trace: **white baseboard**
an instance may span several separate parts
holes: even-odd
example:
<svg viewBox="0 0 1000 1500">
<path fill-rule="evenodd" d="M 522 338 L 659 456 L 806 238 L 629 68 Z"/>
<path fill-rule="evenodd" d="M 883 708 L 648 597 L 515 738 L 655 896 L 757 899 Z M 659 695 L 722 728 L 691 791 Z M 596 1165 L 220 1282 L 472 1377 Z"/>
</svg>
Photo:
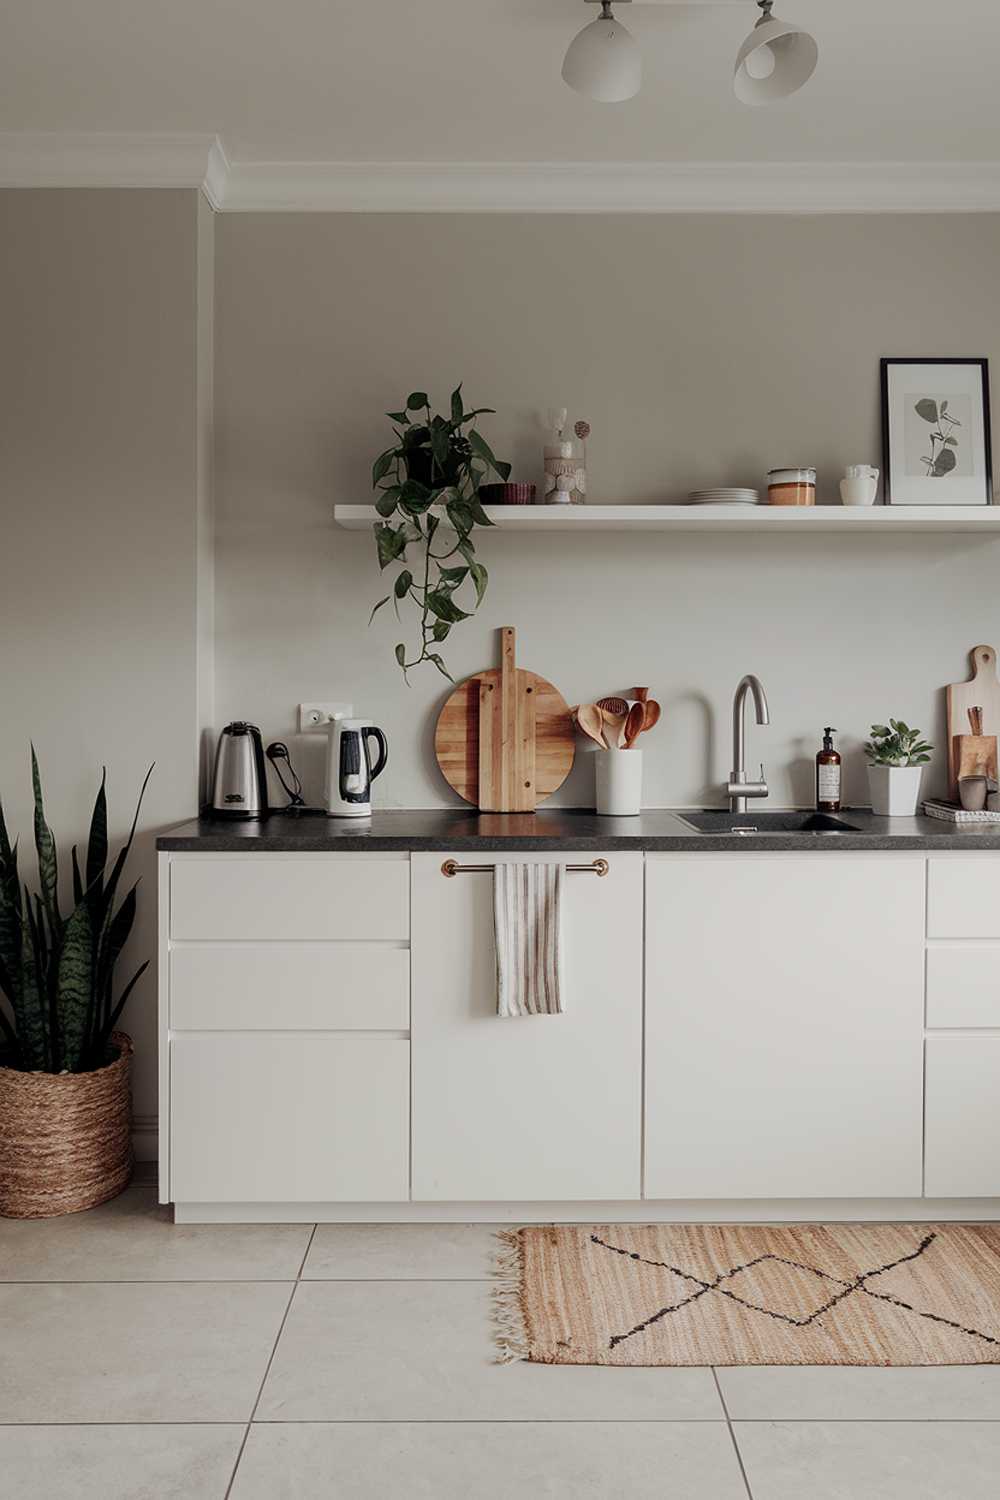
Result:
<svg viewBox="0 0 1000 1500">
<path fill-rule="evenodd" d="M 173 1210 L 176 1223 L 543 1223 L 681 1223 L 956 1222 L 1000 1222 L 1000 1198 L 981 1199 L 851 1199 L 631 1201 L 622 1202 L 420 1203 L 178 1203 Z"/>
</svg>

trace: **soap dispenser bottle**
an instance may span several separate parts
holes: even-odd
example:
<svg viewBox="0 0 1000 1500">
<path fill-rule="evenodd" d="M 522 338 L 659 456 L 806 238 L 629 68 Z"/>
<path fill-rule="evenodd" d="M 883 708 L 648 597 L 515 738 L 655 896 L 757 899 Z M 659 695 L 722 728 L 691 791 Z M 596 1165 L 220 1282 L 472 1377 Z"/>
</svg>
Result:
<svg viewBox="0 0 1000 1500">
<path fill-rule="evenodd" d="M 837 731 L 833 728 L 827 726 L 824 730 L 823 746 L 816 756 L 816 806 L 818 811 L 828 813 L 838 813 L 841 807 L 842 757 L 834 747 L 833 736 Z"/>
</svg>

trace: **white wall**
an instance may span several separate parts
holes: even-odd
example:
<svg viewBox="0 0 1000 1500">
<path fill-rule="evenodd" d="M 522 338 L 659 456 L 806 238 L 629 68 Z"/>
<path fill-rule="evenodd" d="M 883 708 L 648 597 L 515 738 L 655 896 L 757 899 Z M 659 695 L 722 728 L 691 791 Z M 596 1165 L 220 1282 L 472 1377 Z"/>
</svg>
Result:
<svg viewBox="0 0 1000 1500">
<path fill-rule="evenodd" d="M 1000 355 L 1000 307 L 995 296 L 1000 217 L 830 218 L 405 216 L 225 215 L 217 223 L 217 721 L 253 717 L 267 734 L 289 738 L 298 701 L 346 697 L 390 733 L 390 766 L 379 786 L 381 805 L 434 806 L 454 801 L 431 759 L 433 719 L 448 685 L 428 668 L 404 686 L 391 652 L 401 634 L 387 606 L 369 631 L 366 621 L 381 588 L 370 537 L 333 528 L 333 502 L 370 499 L 369 462 L 392 436 L 381 414 L 421 387 L 442 403 L 460 378 L 470 399 L 499 409 L 484 428 L 520 479 L 538 477 L 537 409 L 556 403 L 591 421 L 590 496 L 606 501 L 669 500 L 702 483 L 758 483 L 769 466 L 815 462 L 828 501 L 846 462 L 879 462 L 878 360 L 881 355 Z M 771 696 L 772 726 L 750 732 L 749 757 L 766 760 L 774 804 L 809 803 L 822 725 L 838 725 L 847 751 L 847 797 L 866 796 L 859 745 L 871 721 L 897 713 L 943 739 L 942 685 L 965 675 L 968 648 L 1000 637 L 999 545 L 968 537 L 764 539 L 488 536 L 481 546 L 493 580 L 479 618 L 456 629 L 445 656 L 456 677 L 493 662 L 493 628 L 516 624 L 522 662 L 556 682 L 570 703 L 646 681 L 665 705 L 664 723 L 647 742 L 646 799 L 650 806 L 716 801 L 730 763 L 729 702 L 740 674 L 757 670 Z M 592 801 L 591 767 L 582 754 L 558 801 L 584 806 Z M 318 795 L 319 746 L 292 742 Z"/>
<path fill-rule="evenodd" d="M 0 284 L 3 527 L 1 534 L 3 649 L 0 655 L 0 790 L 11 832 L 20 832 L 23 874 L 34 882 L 28 741 L 38 748 L 49 819 L 56 833 L 67 879 L 70 843 L 84 842 L 102 764 L 107 764 L 112 837 L 126 834 L 144 772 L 155 761 L 130 872 L 141 879 L 137 925 L 119 971 L 123 982 L 143 957 L 155 957 L 155 830 L 192 814 L 197 798 L 198 673 L 197 668 L 199 498 L 198 467 L 198 195 L 192 191 L 16 191 L 0 192 L 4 274 Z M 133 1095 L 140 1132 L 156 1108 L 155 963 L 129 1002 L 124 1023 L 137 1042 Z"/>
</svg>

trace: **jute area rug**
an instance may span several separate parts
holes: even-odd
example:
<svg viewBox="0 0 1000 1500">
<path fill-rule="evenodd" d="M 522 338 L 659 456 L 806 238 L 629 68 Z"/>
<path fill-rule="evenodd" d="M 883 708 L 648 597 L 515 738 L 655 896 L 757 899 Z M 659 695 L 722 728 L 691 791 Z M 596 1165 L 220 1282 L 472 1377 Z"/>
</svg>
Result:
<svg viewBox="0 0 1000 1500">
<path fill-rule="evenodd" d="M 647 1366 L 827 1365 L 912 1366 L 1000 1363 L 1000 1225 L 880 1225 L 832 1224 L 769 1227 L 662 1225 L 531 1227 L 499 1232 L 496 1314 L 500 1358 L 551 1364 Z"/>
</svg>

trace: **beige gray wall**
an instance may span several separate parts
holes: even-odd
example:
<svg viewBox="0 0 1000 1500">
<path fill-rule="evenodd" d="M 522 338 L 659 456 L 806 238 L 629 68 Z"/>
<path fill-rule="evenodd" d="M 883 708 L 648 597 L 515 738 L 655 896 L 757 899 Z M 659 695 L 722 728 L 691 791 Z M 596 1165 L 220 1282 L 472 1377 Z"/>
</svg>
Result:
<svg viewBox="0 0 1000 1500">
<path fill-rule="evenodd" d="M 382 805 L 432 806 L 452 800 L 429 755 L 432 721 L 446 685 L 430 669 L 405 687 L 391 656 L 400 632 L 388 607 L 368 630 L 369 606 L 382 594 L 370 537 L 333 528 L 332 504 L 370 499 L 369 462 L 390 438 L 382 413 L 423 387 L 441 402 L 460 379 L 470 400 L 499 409 L 484 428 L 521 479 L 538 478 L 537 409 L 556 403 L 591 421 L 590 492 L 594 501 L 654 501 L 682 497 L 693 484 L 754 483 L 775 463 L 817 463 L 828 500 L 846 462 L 879 462 L 878 363 L 880 355 L 1000 355 L 1000 219 L 993 217 L 862 218 L 375 216 L 225 215 L 217 222 L 217 718 L 256 717 L 268 734 L 290 735 L 296 702 L 347 697 L 391 734 L 390 767 L 379 787 Z M 942 735 L 939 686 L 964 674 L 968 647 L 1000 636 L 999 545 L 971 537 L 773 538 L 648 536 L 486 537 L 481 551 L 493 575 L 485 607 L 448 642 L 447 661 L 457 677 L 492 661 L 492 627 L 515 623 L 523 662 L 556 682 L 570 702 L 647 681 L 665 703 L 664 724 L 647 743 L 646 790 L 650 806 L 713 800 L 729 766 L 729 702 L 739 675 L 755 669 L 770 692 L 773 726 L 751 733 L 750 756 L 765 759 L 776 803 L 809 803 L 821 726 L 837 724 L 849 751 L 847 793 L 858 801 L 866 794 L 858 743 L 872 720 L 895 712 Z M 592 799 L 591 766 L 583 755 L 558 800 L 585 805 Z M 318 747 L 301 748 L 317 791 Z"/>
<path fill-rule="evenodd" d="M 132 864 L 133 878 L 141 876 L 139 916 L 121 976 L 155 950 L 155 828 L 189 815 L 196 804 L 199 449 L 198 394 L 198 193 L 176 191 L 17 191 L 0 192 L 0 241 L 3 245 L 0 379 L 3 649 L 0 653 L 0 786 L 10 827 L 21 834 L 23 867 L 32 877 L 29 740 L 38 748 L 49 815 L 68 871 L 69 844 L 84 840 L 102 764 L 107 763 L 113 836 L 125 835 L 146 767 L 156 761 Z M 125 1020 L 137 1043 L 135 1102 L 140 1129 L 156 1110 L 155 964 L 134 993 Z"/>
</svg>

